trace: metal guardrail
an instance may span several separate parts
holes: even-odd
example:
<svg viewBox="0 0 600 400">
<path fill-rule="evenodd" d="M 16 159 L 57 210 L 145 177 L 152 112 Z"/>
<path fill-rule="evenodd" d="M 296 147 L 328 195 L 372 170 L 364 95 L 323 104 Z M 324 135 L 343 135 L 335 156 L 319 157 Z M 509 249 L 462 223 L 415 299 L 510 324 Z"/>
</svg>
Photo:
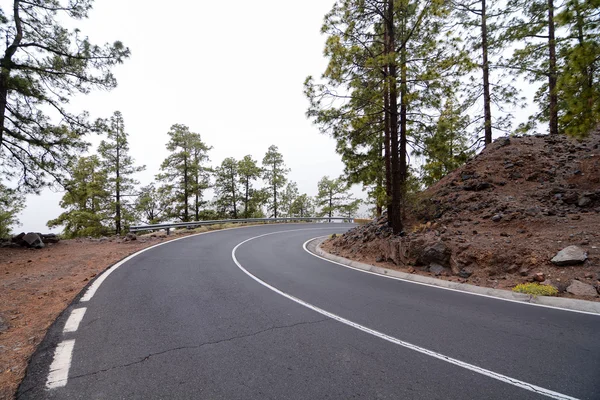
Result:
<svg viewBox="0 0 600 400">
<path fill-rule="evenodd" d="M 285 218 L 260 218 L 238 219 L 216 220 L 198 221 L 188 222 L 170 223 L 147 225 L 132 226 L 129 228 L 129 232 L 149 231 L 166 229 L 169 234 L 170 229 L 181 228 L 185 228 L 190 229 L 201 226 L 213 225 L 229 223 L 241 223 L 239 224 L 258 222 L 290 222 L 313 221 L 325 221 L 329 222 L 334 221 L 347 221 L 353 224 L 354 220 L 353 218 L 336 217 L 307 217 L 303 218 L 297 217 L 287 217 Z"/>
</svg>

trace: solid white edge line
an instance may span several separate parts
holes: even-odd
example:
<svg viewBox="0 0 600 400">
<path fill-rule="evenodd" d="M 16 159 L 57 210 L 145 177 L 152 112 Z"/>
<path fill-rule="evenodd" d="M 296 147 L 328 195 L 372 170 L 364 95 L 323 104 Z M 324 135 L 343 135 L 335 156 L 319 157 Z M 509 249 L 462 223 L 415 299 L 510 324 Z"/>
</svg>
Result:
<svg viewBox="0 0 600 400">
<path fill-rule="evenodd" d="M 70 368 L 75 340 L 65 340 L 56 347 L 53 360 L 50 366 L 50 371 L 46 383 L 46 389 L 52 389 L 60 387 L 64 387 L 67 383 L 69 370 Z"/>
<path fill-rule="evenodd" d="M 328 262 L 360 272 L 370 274 L 381 277 L 391 279 L 402 281 L 408 283 L 425 286 L 437 289 L 447 290 L 464 294 L 478 296 L 503 301 L 515 303 L 523 305 L 541 307 L 570 312 L 596 316 L 600 316 L 600 314 L 586 311 L 576 310 L 547 305 L 497 297 L 489 295 L 459 290 L 460 289 L 449 288 L 432 284 L 404 279 L 403 278 L 391 276 L 365 270 L 347 265 L 328 259 L 314 253 L 307 249 L 307 244 L 314 240 L 328 236 L 319 236 L 306 241 L 303 245 L 303 249 L 310 255 Z"/>
<path fill-rule="evenodd" d="M 63 333 L 67 333 L 76 332 L 78 328 L 80 323 L 84 316 L 87 309 L 84 307 L 82 308 L 73 309 L 67 321 L 64 326 Z"/>
<path fill-rule="evenodd" d="M 274 287 L 257 277 L 253 275 L 241 265 L 236 256 L 236 252 L 239 247 L 248 242 L 259 238 L 271 235 L 297 231 L 298 230 L 289 230 L 264 234 L 247 239 L 236 245 L 232 251 L 231 255 L 234 262 L 238 267 L 242 271 L 257 282 L 278 294 L 325 316 L 349 326 L 387 341 L 415 351 L 463 368 L 500 381 L 523 389 L 555 399 L 564 400 L 577 400 L 576 398 L 547 389 L 476 366 L 444 355 L 401 340 L 369 328 L 329 312 L 284 292 Z"/>
<path fill-rule="evenodd" d="M 143 249 L 129 256 L 113 265 L 106 270 L 98 277 L 93 282 L 88 288 L 85 293 L 80 299 L 79 302 L 86 302 L 92 299 L 98 289 L 108 276 L 118 268 L 128 261 L 141 254 L 157 247 L 185 239 L 202 235 L 211 234 L 236 229 L 248 228 L 264 226 L 268 226 L 270 224 L 262 224 L 258 225 L 237 226 L 235 227 L 205 232 L 189 235 L 163 242 Z M 321 230 L 325 228 L 317 228 Z"/>
</svg>

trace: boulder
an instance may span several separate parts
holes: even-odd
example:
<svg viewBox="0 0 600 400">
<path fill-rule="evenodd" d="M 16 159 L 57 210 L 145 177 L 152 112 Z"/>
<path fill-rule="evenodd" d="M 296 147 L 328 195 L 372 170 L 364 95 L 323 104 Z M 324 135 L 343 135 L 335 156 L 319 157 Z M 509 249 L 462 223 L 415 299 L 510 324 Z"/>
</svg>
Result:
<svg viewBox="0 0 600 400">
<path fill-rule="evenodd" d="M 17 243 L 18 245 L 25 246 L 25 244 L 23 241 L 23 237 L 26 235 L 25 232 L 21 232 L 20 234 L 16 236 L 11 239 L 13 243 Z"/>
<path fill-rule="evenodd" d="M 596 289 L 591 285 L 575 280 L 573 280 L 571 284 L 567 287 L 566 291 L 574 295 L 581 296 L 585 296 L 594 297 L 598 294 Z"/>
<path fill-rule="evenodd" d="M 428 265 L 433 263 L 441 265 L 443 267 L 450 268 L 451 251 L 443 241 L 439 241 L 431 245 L 426 246 L 423 250 L 419 256 L 418 262 L 423 265 Z"/>
<path fill-rule="evenodd" d="M 133 241 L 137 240 L 137 237 L 135 233 L 130 232 L 126 234 L 125 241 Z"/>
<path fill-rule="evenodd" d="M 436 263 L 431 263 L 429 266 L 429 272 L 433 273 L 435 276 L 439 276 L 440 275 L 445 274 L 446 270 L 444 267 Z"/>
<path fill-rule="evenodd" d="M 555 257 L 551 259 L 552 263 L 558 266 L 565 266 L 576 265 L 581 264 L 585 262 L 587 258 L 587 253 L 581 248 L 577 246 L 572 245 L 565 248 L 557 253 Z"/>
<path fill-rule="evenodd" d="M 580 197 L 578 201 L 578 206 L 583 208 L 584 207 L 588 207 L 592 202 L 592 200 L 588 197 L 582 196 L 584 197 Z"/>
<path fill-rule="evenodd" d="M 0 240 L 0 248 L 18 248 L 22 247 L 17 243 L 11 241 L 13 240 L 8 239 L 4 239 L 6 240 Z"/>
<path fill-rule="evenodd" d="M 42 234 L 41 236 L 43 243 L 47 244 L 52 243 L 57 243 L 61 240 L 60 239 L 56 234 L 51 233 L 49 234 Z"/>
<path fill-rule="evenodd" d="M 38 233 L 35 233 L 32 232 L 28 233 L 22 237 L 23 242 L 27 245 L 27 247 L 39 249 L 44 248 L 45 246 L 41 237 Z"/>
</svg>

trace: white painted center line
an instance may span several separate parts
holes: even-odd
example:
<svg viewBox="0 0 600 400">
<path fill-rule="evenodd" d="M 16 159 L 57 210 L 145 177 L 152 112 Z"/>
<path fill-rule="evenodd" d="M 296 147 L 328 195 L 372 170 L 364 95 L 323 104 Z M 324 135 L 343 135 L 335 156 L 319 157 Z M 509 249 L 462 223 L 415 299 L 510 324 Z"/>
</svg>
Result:
<svg viewBox="0 0 600 400">
<path fill-rule="evenodd" d="M 48 389 L 52 389 L 65 386 L 68 380 L 68 375 L 71 363 L 73 348 L 74 348 L 75 340 L 65 340 L 58 345 L 55 351 L 53 361 L 50 367 L 50 371 L 47 379 L 46 386 Z"/>
<path fill-rule="evenodd" d="M 234 262 L 244 273 L 262 285 L 284 297 L 332 319 L 379 338 L 395 344 L 434 358 L 503 382 L 550 398 L 562 400 L 577 400 L 576 398 L 510 377 L 450 357 L 404 341 L 346 319 L 311 304 L 284 292 L 274 287 L 257 277 L 253 275 L 241 265 L 236 256 L 236 252 L 239 247 L 248 242 L 262 237 L 289 232 L 294 232 L 299 230 L 287 230 L 259 235 L 248 239 L 238 244 L 232 251 L 231 255 Z"/>
<path fill-rule="evenodd" d="M 79 308 L 77 309 L 73 309 L 67 321 L 63 330 L 63 333 L 67 333 L 76 332 L 78 328 L 80 323 L 84 316 L 87 308 Z"/>
</svg>

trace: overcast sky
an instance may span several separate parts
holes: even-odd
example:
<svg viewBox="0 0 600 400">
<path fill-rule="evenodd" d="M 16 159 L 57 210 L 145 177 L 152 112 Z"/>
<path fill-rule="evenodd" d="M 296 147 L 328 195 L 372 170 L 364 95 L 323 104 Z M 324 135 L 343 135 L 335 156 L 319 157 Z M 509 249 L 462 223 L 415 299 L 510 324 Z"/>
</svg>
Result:
<svg viewBox="0 0 600 400">
<path fill-rule="evenodd" d="M 248 153 L 260 161 L 271 144 L 277 144 L 290 171 L 289 179 L 297 182 L 300 192 L 315 195 L 318 180 L 325 175 L 336 177 L 342 173 L 343 165 L 335 150 L 335 141 L 321 134 L 305 116 L 307 101 L 303 94 L 303 82 L 307 75 L 319 76 L 327 64 L 322 54 L 325 38 L 319 33 L 323 17 L 333 4 L 334 0 L 306 0 L 299 2 L 268 0 L 253 1 L 235 0 L 225 2 L 172 0 L 168 2 L 132 0 L 97 0 L 88 20 L 75 23 L 95 43 L 121 41 L 132 50 L 132 57 L 114 70 L 119 86 L 111 92 L 97 92 L 71 100 L 75 109 L 89 111 L 92 118 L 108 117 L 117 109 L 124 114 L 132 155 L 136 161 L 147 166 L 147 170 L 137 176 L 142 184 L 150 184 L 167 154 L 165 147 L 169 127 L 176 123 L 185 124 L 193 131 L 199 133 L 207 144 L 213 146 L 210 156 L 212 165 L 217 165 L 226 157 L 241 158 Z M 46 222 L 63 212 L 58 204 L 63 194 L 47 191 L 40 196 L 27 196 L 27 207 L 20 217 L 22 225 L 14 230 L 47 232 Z M 363 195 L 358 187 L 355 194 Z"/>
</svg>

